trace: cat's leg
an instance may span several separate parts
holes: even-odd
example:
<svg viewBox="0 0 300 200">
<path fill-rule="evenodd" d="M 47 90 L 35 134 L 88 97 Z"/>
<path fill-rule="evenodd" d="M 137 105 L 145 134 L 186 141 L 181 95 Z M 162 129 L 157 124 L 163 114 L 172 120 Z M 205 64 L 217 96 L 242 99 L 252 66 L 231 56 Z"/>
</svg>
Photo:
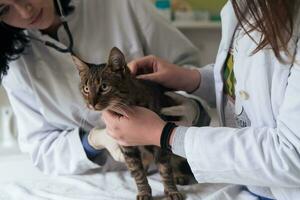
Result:
<svg viewBox="0 0 300 200">
<path fill-rule="evenodd" d="M 173 172 L 170 159 L 171 159 L 171 155 L 169 152 L 161 150 L 162 149 L 158 148 L 155 155 L 156 161 L 164 186 L 164 191 L 167 196 L 168 194 L 168 199 L 173 200 L 182 200 L 184 199 L 183 195 L 179 192 L 174 181 Z"/>
<path fill-rule="evenodd" d="M 137 187 L 138 191 L 137 200 L 148 200 L 152 199 L 152 192 L 149 184 L 147 179 L 146 172 L 143 167 L 141 156 L 138 147 L 121 147 L 123 154 L 124 154 L 125 162 L 129 171 L 130 171 L 132 176 L 135 180 Z"/>
<path fill-rule="evenodd" d="M 198 183 L 194 177 L 190 167 L 186 159 L 183 158 L 173 154 L 171 156 L 171 163 L 173 171 L 174 179 L 176 185 L 185 185 Z"/>
<path fill-rule="evenodd" d="M 173 174 L 174 176 L 174 181 L 176 185 L 189 185 L 190 183 L 190 179 L 193 179 L 190 176 L 183 174 L 178 170 L 176 170 L 176 172 L 175 170 Z"/>
</svg>

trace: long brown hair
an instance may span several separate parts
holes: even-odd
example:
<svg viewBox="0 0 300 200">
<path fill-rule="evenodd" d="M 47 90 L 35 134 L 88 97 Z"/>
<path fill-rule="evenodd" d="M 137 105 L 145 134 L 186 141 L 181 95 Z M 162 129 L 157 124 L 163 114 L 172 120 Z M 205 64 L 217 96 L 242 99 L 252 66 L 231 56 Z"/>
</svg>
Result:
<svg viewBox="0 0 300 200">
<path fill-rule="evenodd" d="M 253 55 L 254 54 L 266 47 L 270 45 L 276 57 L 276 58 L 283 62 L 284 61 L 280 53 L 282 50 L 288 54 L 286 55 L 291 55 L 288 49 L 288 44 L 293 34 L 295 16 L 297 12 L 297 2 L 300 0 L 231 0 L 233 5 L 234 10 L 240 24 L 246 32 L 251 38 L 250 32 L 254 31 L 258 31 L 262 33 L 262 37 L 258 43 L 257 41 L 257 48 L 253 51 Z"/>
</svg>

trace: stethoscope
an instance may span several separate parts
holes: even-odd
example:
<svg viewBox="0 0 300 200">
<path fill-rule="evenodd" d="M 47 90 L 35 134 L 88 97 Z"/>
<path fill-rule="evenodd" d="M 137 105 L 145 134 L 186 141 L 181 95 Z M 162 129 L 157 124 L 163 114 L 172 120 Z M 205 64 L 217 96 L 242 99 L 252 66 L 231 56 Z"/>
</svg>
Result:
<svg viewBox="0 0 300 200">
<path fill-rule="evenodd" d="M 73 41 L 73 37 L 69 28 L 67 21 L 62 21 L 62 24 L 67 34 L 69 39 L 69 43 L 68 47 L 64 48 L 58 46 L 54 43 L 49 41 L 42 40 L 36 37 L 31 36 L 27 35 L 26 37 L 30 39 L 35 40 L 42 43 L 47 46 L 52 48 L 62 53 L 72 53 L 73 51 L 73 47 L 74 43 Z"/>
<path fill-rule="evenodd" d="M 60 20 L 62 21 L 62 24 L 68 36 L 69 42 L 69 46 L 65 48 L 60 47 L 58 46 L 54 43 L 49 41 L 45 41 L 35 37 L 30 36 L 26 36 L 30 39 L 32 39 L 40 42 L 47 46 L 52 48 L 62 53 L 72 53 L 73 51 L 73 47 L 74 43 L 72 34 L 70 30 L 65 16 L 63 10 L 60 0 L 56 0 L 57 3 L 60 16 Z"/>
</svg>

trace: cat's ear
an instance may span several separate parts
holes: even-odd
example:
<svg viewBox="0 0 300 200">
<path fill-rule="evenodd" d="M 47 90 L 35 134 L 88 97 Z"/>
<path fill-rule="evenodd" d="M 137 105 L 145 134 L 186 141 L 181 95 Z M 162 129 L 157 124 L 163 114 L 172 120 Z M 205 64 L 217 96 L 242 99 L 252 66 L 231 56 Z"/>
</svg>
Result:
<svg viewBox="0 0 300 200">
<path fill-rule="evenodd" d="M 89 69 L 88 65 L 75 56 L 72 56 L 72 58 L 79 72 L 80 73 L 85 71 Z"/>
<path fill-rule="evenodd" d="M 126 63 L 124 54 L 116 47 L 115 47 L 111 49 L 108 62 L 108 66 L 112 68 L 112 70 L 116 72 L 117 71 L 125 71 L 126 67 Z"/>
</svg>

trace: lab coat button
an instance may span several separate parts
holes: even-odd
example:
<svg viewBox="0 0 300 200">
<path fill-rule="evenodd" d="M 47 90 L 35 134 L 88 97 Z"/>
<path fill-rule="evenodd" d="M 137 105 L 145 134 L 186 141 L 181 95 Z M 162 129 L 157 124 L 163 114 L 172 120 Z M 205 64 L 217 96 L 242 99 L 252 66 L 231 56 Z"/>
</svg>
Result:
<svg viewBox="0 0 300 200">
<path fill-rule="evenodd" d="M 240 92 L 239 90 L 239 94 L 241 98 L 241 99 L 246 100 L 250 99 L 249 98 L 249 94 L 245 91 L 241 90 Z"/>
</svg>

